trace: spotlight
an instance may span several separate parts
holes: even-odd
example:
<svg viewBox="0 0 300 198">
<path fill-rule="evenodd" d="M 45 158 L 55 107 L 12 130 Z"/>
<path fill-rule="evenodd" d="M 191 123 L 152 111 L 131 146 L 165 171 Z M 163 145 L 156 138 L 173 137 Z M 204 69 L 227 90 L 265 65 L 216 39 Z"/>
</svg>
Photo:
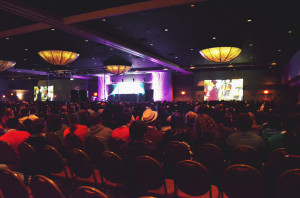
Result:
<svg viewBox="0 0 300 198">
<path fill-rule="evenodd" d="M 185 91 L 181 91 L 181 95 L 185 95 L 187 93 Z"/>
<path fill-rule="evenodd" d="M 263 93 L 265 94 L 269 94 L 269 91 L 268 90 L 264 90 Z"/>
<path fill-rule="evenodd" d="M 98 96 L 98 93 L 96 92 L 95 91 L 93 95 L 96 97 Z"/>
</svg>

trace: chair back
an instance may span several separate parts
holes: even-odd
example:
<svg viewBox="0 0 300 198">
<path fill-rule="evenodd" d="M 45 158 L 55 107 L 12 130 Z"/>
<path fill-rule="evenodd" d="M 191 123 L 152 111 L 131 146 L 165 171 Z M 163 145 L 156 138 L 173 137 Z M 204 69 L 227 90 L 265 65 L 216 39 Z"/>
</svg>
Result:
<svg viewBox="0 0 300 198">
<path fill-rule="evenodd" d="M 56 148 L 52 146 L 46 145 L 41 153 L 40 157 L 42 166 L 45 171 L 49 173 L 59 173 L 63 171 L 64 169 L 64 164 L 62 155 L 60 154 Z"/>
<path fill-rule="evenodd" d="M 222 182 L 222 188 L 224 192 L 228 197 L 233 198 L 261 198 L 262 194 L 263 182 L 262 174 L 256 169 L 255 168 L 248 165 L 242 164 L 237 164 L 229 167 L 225 169 Z"/>
<path fill-rule="evenodd" d="M 59 151 L 63 150 L 62 149 L 62 143 L 58 136 L 59 135 L 57 135 L 54 133 L 46 133 L 45 138 L 49 144 L 55 148 Z"/>
<path fill-rule="evenodd" d="M 93 165 L 90 159 L 85 152 L 79 149 L 73 149 L 69 151 L 68 156 L 67 162 L 70 169 L 71 173 L 81 178 L 88 178 L 94 173 L 93 166 Z"/>
<path fill-rule="evenodd" d="M 66 135 L 64 139 L 64 143 L 67 150 L 70 150 L 74 148 L 80 149 L 82 150 L 83 148 L 82 143 L 79 137 L 76 135 L 72 133 L 70 133 Z"/>
<path fill-rule="evenodd" d="M 10 144 L 4 141 L 0 141 L 0 162 L 9 165 L 16 165 L 18 161 L 16 152 L 15 151 Z"/>
<path fill-rule="evenodd" d="M 88 186 L 79 186 L 81 187 L 77 187 L 73 192 L 72 191 L 71 198 L 108 198 L 108 196 L 106 194 L 99 190 L 95 188 Z"/>
<path fill-rule="evenodd" d="M 189 160 L 185 160 L 180 162 L 176 165 L 176 166 L 174 174 L 174 181 L 175 189 L 179 189 L 183 192 L 189 195 L 196 196 L 200 196 L 205 194 L 211 190 L 211 186 L 210 177 L 208 170 L 200 163 L 195 161 Z M 178 191 L 176 190 L 175 194 Z"/>
<path fill-rule="evenodd" d="M 261 166 L 261 157 L 258 151 L 254 148 L 250 146 L 242 145 L 244 146 L 238 146 L 234 148 L 233 149 L 231 153 L 230 160 L 230 165 L 239 164 L 244 164 L 252 166 L 256 168 L 260 168 Z"/>
<path fill-rule="evenodd" d="M 175 167 L 177 163 L 183 160 L 190 160 L 192 157 L 192 155 L 190 147 L 187 143 L 183 142 L 175 141 L 170 141 L 166 146 L 164 150 L 165 163 L 171 166 L 171 167 Z"/>
<path fill-rule="evenodd" d="M 109 145 L 110 151 L 115 152 L 113 153 L 119 154 L 120 152 L 120 146 L 125 143 L 125 141 L 119 138 L 110 138 L 109 141 Z"/>
<path fill-rule="evenodd" d="M 148 156 L 139 156 L 135 158 L 133 165 L 133 180 L 134 186 L 138 188 L 140 190 L 145 191 L 157 189 L 164 185 L 164 175 L 163 170 L 159 162 L 153 158 L 152 158 Z"/>
<path fill-rule="evenodd" d="M 4 198 L 29 198 L 29 194 L 23 181 L 17 174 L 12 171 L 8 169 L 0 169 L 0 188 Z"/>
<path fill-rule="evenodd" d="M 65 197 L 58 186 L 57 186 L 55 182 L 48 178 L 42 175 L 36 175 L 34 176 L 33 176 L 30 182 L 30 186 L 32 194 L 34 198 L 63 198 Z"/>
<path fill-rule="evenodd" d="M 276 197 L 279 198 L 285 197 L 292 198 L 299 198 L 300 196 L 300 169 L 292 169 L 284 172 L 279 176 L 277 184 L 277 190 Z"/>
<path fill-rule="evenodd" d="M 25 171 L 28 174 L 35 174 L 41 171 L 41 168 L 40 159 L 35 150 L 31 145 L 25 142 L 22 142 L 18 147 L 19 158 L 21 169 Z"/>
<path fill-rule="evenodd" d="M 85 153 L 89 156 L 93 163 L 96 163 L 99 159 L 101 155 L 101 154 L 104 150 L 104 146 L 102 142 L 97 138 L 94 136 L 88 136 L 85 140 L 84 145 L 84 149 Z"/>
<path fill-rule="evenodd" d="M 119 184 L 124 182 L 125 180 L 125 170 L 123 160 L 116 154 L 110 151 L 104 151 L 101 156 L 101 159 L 98 164 L 98 167 L 101 177 L 106 178 L 104 179 L 112 183 Z"/>
<path fill-rule="evenodd" d="M 199 162 L 205 167 L 207 168 L 210 174 L 211 178 L 213 182 L 219 182 L 221 178 L 221 176 L 225 168 L 223 152 L 219 147 L 213 144 L 207 143 L 198 147 L 197 156 L 195 156 L 195 160 Z"/>
</svg>

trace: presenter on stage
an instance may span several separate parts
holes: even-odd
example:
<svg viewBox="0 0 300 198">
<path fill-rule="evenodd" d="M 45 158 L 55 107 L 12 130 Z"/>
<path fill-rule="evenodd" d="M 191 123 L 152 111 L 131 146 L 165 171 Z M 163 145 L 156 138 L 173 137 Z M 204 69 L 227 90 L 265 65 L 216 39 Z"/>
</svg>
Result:
<svg viewBox="0 0 300 198">
<path fill-rule="evenodd" d="M 219 90 L 218 90 L 216 85 L 217 83 L 217 81 L 215 80 L 210 81 L 212 82 L 211 84 L 212 88 L 209 92 L 209 95 L 207 99 L 209 101 L 217 101 L 219 100 L 218 93 L 219 95 Z"/>
</svg>

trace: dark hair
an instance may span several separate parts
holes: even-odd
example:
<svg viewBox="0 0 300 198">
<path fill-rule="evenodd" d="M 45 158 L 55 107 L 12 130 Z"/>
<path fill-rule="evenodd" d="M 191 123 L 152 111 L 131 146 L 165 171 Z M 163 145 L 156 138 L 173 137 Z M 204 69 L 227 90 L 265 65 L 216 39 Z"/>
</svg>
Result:
<svg viewBox="0 0 300 198">
<path fill-rule="evenodd" d="M 102 117 L 100 113 L 95 113 L 91 115 L 89 120 L 90 124 L 90 126 L 94 126 L 98 124 L 102 123 Z"/>
<path fill-rule="evenodd" d="M 118 121 L 120 126 L 127 124 L 131 121 L 132 117 L 131 113 L 129 112 L 127 112 L 123 111 L 123 113 L 122 111 L 118 117 Z"/>
<path fill-rule="evenodd" d="M 29 111 L 30 109 L 30 114 L 36 114 L 37 110 L 37 107 L 33 105 L 31 107 L 30 105 Z"/>
<path fill-rule="evenodd" d="M 174 129 L 184 128 L 184 115 L 181 113 L 177 111 L 175 112 L 173 112 L 171 116 L 171 128 Z"/>
<path fill-rule="evenodd" d="M 38 134 L 42 133 L 45 127 L 44 119 L 40 118 L 38 119 L 36 119 L 32 121 L 31 126 L 31 131 L 28 131 L 32 134 Z"/>
<path fill-rule="evenodd" d="M 29 108 L 25 107 L 21 107 L 19 111 L 19 117 L 21 118 L 27 116 L 28 116 L 29 112 Z"/>
<path fill-rule="evenodd" d="M 76 128 L 76 124 L 80 123 L 79 122 L 79 119 L 77 114 L 73 113 L 74 114 L 69 114 L 68 119 L 70 133 L 71 133 L 75 132 Z"/>
<path fill-rule="evenodd" d="M 27 119 L 23 121 L 23 124 L 26 129 L 26 131 L 30 132 L 31 130 L 31 128 L 32 120 L 28 118 Z"/>
<path fill-rule="evenodd" d="M 54 132 L 59 130 L 60 128 L 61 130 L 62 122 L 61 118 L 57 115 L 53 114 L 49 114 L 47 117 L 46 124 L 46 130 L 49 132 Z"/>
<path fill-rule="evenodd" d="M 144 136 L 144 135 L 147 131 L 147 126 L 143 121 L 139 120 L 135 121 L 133 121 L 130 126 L 129 129 L 130 137 L 131 141 L 137 140 L 141 140 Z"/>
<path fill-rule="evenodd" d="M 247 113 L 240 113 L 238 119 L 238 128 L 242 131 L 249 131 L 252 127 L 253 120 L 249 114 Z"/>
<path fill-rule="evenodd" d="M 17 128 L 18 125 L 20 124 L 17 118 L 9 118 L 6 122 L 6 126 L 8 129 L 12 129 Z"/>
<path fill-rule="evenodd" d="M 87 111 L 85 110 L 81 110 L 77 112 L 77 114 L 79 118 L 79 124 L 88 126 L 89 124 L 89 115 Z"/>
</svg>

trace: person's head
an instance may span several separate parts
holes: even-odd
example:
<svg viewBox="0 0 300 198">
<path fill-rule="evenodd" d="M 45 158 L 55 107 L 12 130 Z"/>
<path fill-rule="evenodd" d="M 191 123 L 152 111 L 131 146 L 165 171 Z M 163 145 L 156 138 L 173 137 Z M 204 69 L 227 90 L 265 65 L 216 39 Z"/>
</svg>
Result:
<svg viewBox="0 0 300 198">
<path fill-rule="evenodd" d="M 196 133 L 198 138 L 203 138 L 201 139 L 206 140 L 214 136 L 216 128 L 216 124 L 215 122 L 209 115 L 205 114 L 202 114 L 198 115 L 195 121 L 194 128 L 194 129 Z"/>
<path fill-rule="evenodd" d="M 27 119 L 23 121 L 23 124 L 27 132 L 28 130 L 28 132 L 32 130 L 31 129 L 32 120 L 28 118 Z"/>
<path fill-rule="evenodd" d="M 6 125 L 7 129 L 16 129 L 19 124 L 20 124 L 17 118 L 10 118 L 6 121 Z"/>
<path fill-rule="evenodd" d="M 29 116 L 29 114 L 30 112 L 28 107 L 21 107 L 19 111 L 19 117 L 22 118 L 22 117 Z"/>
<path fill-rule="evenodd" d="M 185 124 L 190 127 L 194 127 L 193 126 L 195 122 L 195 118 L 196 120 L 197 114 L 195 112 L 191 111 L 189 111 L 185 116 Z"/>
<path fill-rule="evenodd" d="M 144 136 L 144 135 L 147 131 L 147 126 L 143 121 L 139 120 L 135 121 L 133 121 L 130 126 L 129 129 L 130 137 L 131 141 L 136 141 L 141 140 Z"/>
<path fill-rule="evenodd" d="M 59 130 L 60 128 L 61 130 L 62 122 L 61 118 L 57 115 L 53 114 L 49 114 L 47 117 L 46 122 L 46 128 L 47 132 L 55 132 Z"/>
<path fill-rule="evenodd" d="M 150 108 L 147 108 L 143 113 L 141 120 L 145 122 L 145 123 L 149 125 L 153 124 L 156 119 L 157 119 L 158 113 L 159 112 L 154 111 Z"/>
<path fill-rule="evenodd" d="M 177 111 L 175 112 L 173 112 L 171 116 L 171 128 L 173 129 L 177 129 L 184 128 L 184 115 L 181 113 Z"/>
<path fill-rule="evenodd" d="M 85 110 L 81 110 L 77 112 L 77 114 L 79 118 L 79 122 L 81 125 L 85 125 L 88 126 L 89 124 L 89 115 L 87 111 Z"/>
<path fill-rule="evenodd" d="M 32 121 L 31 126 L 31 131 L 28 131 L 32 134 L 39 134 L 44 132 L 45 130 L 45 126 L 44 119 L 40 118 L 38 119 L 36 119 Z"/>
<path fill-rule="evenodd" d="M 31 105 L 29 109 L 30 113 L 31 114 L 36 114 L 37 112 L 37 107 L 34 105 L 32 105 L 32 107 Z"/>
<path fill-rule="evenodd" d="M 14 112 L 12 108 L 9 108 L 5 109 L 5 110 L 3 114 L 4 117 L 14 117 Z"/>
<path fill-rule="evenodd" d="M 90 126 L 94 126 L 100 124 L 102 124 L 102 117 L 100 113 L 95 113 L 90 116 L 90 120 L 89 123 L 90 121 Z"/>
<path fill-rule="evenodd" d="M 122 112 L 121 112 L 117 118 L 120 126 L 125 125 L 130 125 L 132 121 L 132 114 L 129 112 L 124 111 Z"/>
<path fill-rule="evenodd" d="M 72 133 L 76 130 L 76 126 L 79 122 L 79 119 L 77 114 L 75 113 L 71 114 L 69 114 L 68 119 L 69 128 L 71 133 Z"/>
<path fill-rule="evenodd" d="M 280 115 L 276 113 L 271 113 L 268 120 L 268 124 L 270 128 L 272 128 L 281 129 L 282 127 L 282 121 Z"/>
<path fill-rule="evenodd" d="M 247 131 L 251 130 L 253 122 L 253 118 L 247 113 L 240 113 L 238 117 L 238 127 L 240 131 Z"/>
</svg>

